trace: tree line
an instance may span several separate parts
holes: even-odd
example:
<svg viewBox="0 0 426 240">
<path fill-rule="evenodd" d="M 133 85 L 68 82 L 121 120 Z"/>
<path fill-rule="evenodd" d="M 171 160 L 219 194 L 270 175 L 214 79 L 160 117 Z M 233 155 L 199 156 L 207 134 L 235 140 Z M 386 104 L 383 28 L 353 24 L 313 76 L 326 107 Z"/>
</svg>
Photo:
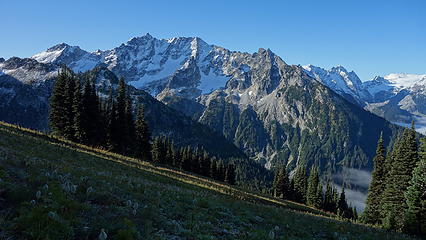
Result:
<svg viewBox="0 0 426 240">
<path fill-rule="evenodd" d="M 145 161 L 172 166 L 182 170 L 192 172 L 231 184 L 235 184 L 235 165 L 214 157 L 210 157 L 204 149 L 189 147 L 178 147 L 169 139 L 165 137 L 159 137 L 152 139 L 148 125 L 145 120 L 143 105 L 137 105 L 136 120 L 133 116 L 133 103 L 123 78 L 120 79 L 115 94 L 111 85 L 107 100 L 98 96 L 95 84 L 90 78 L 86 78 L 82 87 L 80 78 L 67 67 L 62 67 L 59 72 L 50 100 L 49 123 L 52 133 L 75 142 L 104 149 L 121 154 L 134 157 Z"/>
<path fill-rule="evenodd" d="M 331 181 L 328 180 L 324 191 L 323 186 L 320 181 L 319 174 L 319 168 L 313 165 L 308 176 L 306 166 L 298 165 L 292 178 L 290 179 L 288 170 L 283 166 L 279 168 L 275 175 L 273 185 L 273 195 L 276 197 L 301 203 L 305 204 L 312 207 L 333 213 L 342 218 L 357 220 L 358 216 L 356 208 L 348 205 L 345 193 L 345 188 L 339 193 L 336 188 L 332 185 Z"/>
<path fill-rule="evenodd" d="M 380 225 L 387 229 L 422 235 L 426 235 L 426 137 L 421 139 L 420 150 L 417 139 L 413 122 L 411 129 L 405 129 L 401 136 L 399 136 L 393 147 L 386 153 L 383 136 L 379 137 L 376 153 L 374 160 L 374 168 L 367 198 L 365 210 L 361 219 L 366 223 Z"/>
</svg>

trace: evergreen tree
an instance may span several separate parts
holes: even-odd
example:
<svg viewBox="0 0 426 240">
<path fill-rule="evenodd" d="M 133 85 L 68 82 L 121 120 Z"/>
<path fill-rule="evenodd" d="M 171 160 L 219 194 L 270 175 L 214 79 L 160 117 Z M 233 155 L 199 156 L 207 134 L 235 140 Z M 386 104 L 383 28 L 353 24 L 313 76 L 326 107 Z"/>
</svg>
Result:
<svg viewBox="0 0 426 240">
<path fill-rule="evenodd" d="M 273 183 L 273 196 L 276 197 L 281 198 L 283 195 L 283 190 L 282 190 L 284 175 L 284 170 L 285 172 L 284 166 L 282 166 L 278 168 L 275 173 Z"/>
<path fill-rule="evenodd" d="M 181 167 L 180 165 L 181 170 L 187 171 L 191 171 L 191 165 L 192 155 L 192 151 L 190 147 L 188 146 L 185 148 L 184 148 L 182 156 Z"/>
<path fill-rule="evenodd" d="M 214 158 L 212 158 L 210 162 L 210 176 L 211 178 L 216 180 L 218 179 L 217 168 L 216 159 Z"/>
<path fill-rule="evenodd" d="M 116 107 L 115 100 L 114 100 L 112 88 L 110 87 L 108 100 L 107 101 L 106 108 L 107 108 L 105 116 L 106 116 L 106 136 L 107 148 L 111 151 L 116 152 L 118 148 L 118 137 L 117 137 L 119 134 L 117 124 L 117 120 Z"/>
<path fill-rule="evenodd" d="M 417 165 L 413 172 L 413 175 L 410 184 L 405 193 L 405 202 L 407 206 L 405 211 L 404 222 L 404 231 L 410 233 L 422 235 L 426 235 L 426 138 L 423 138 L 422 141 L 420 155 L 420 160 Z"/>
<path fill-rule="evenodd" d="M 167 164 L 172 165 L 173 167 L 174 161 L 173 155 L 174 153 L 174 145 L 172 141 L 168 138 L 167 137 L 166 146 L 166 158 L 165 156 Z"/>
<path fill-rule="evenodd" d="M 82 116 L 83 112 L 82 99 L 82 91 L 81 87 L 80 80 L 76 79 L 75 82 L 74 99 L 73 103 L 74 119 L 73 123 L 74 131 L 74 137 L 75 141 L 80 142 L 80 143 L 87 142 L 87 137 L 84 131 L 83 130 L 83 121 Z"/>
<path fill-rule="evenodd" d="M 329 212 L 333 212 L 333 206 L 335 205 L 333 200 L 333 190 L 331 185 L 330 180 L 328 180 L 326 186 L 326 190 L 324 195 L 324 199 L 323 208 L 324 210 Z"/>
<path fill-rule="evenodd" d="M 64 100 L 65 108 L 65 112 L 62 113 L 66 116 L 65 117 L 66 121 L 63 136 L 68 139 L 72 140 L 76 140 L 74 138 L 75 133 L 74 128 L 74 117 L 75 113 L 73 109 L 75 90 L 76 86 L 75 79 L 74 75 L 71 70 L 68 70 L 66 76 L 65 96 Z"/>
<path fill-rule="evenodd" d="M 209 157 L 206 151 L 204 149 L 201 157 L 200 168 L 200 170 L 202 175 L 205 176 L 209 176 L 210 174 L 210 162 Z"/>
<path fill-rule="evenodd" d="M 82 108 L 81 123 L 81 127 L 82 135 L 87 136 L 87 141 L 82 143 L 90 145 L 95 145 L 97 141 L 97 131 L 98 125 L 99 107 L 98 102 L 94 87 L 89 79 L 86 79 L 83 92 L 82 99 Z"/>
<path fill-rule="evenodd" d="M 353 210 L 353 218 L 356 222 L 358 219 L 358 213 L 356 208 L 354 205 Z"/>
<path fill-rule="evenodd" d="M 337 203 L 337 208 L 338 216 L 344 218 L 348 218 L 348 206 L 346 200 L 345 191 L 345 187 L 343 187 L 341 192 L 340 195 L 339 199 Z"/>
<path fill-rule="evenodd" d="M 150 142 L 151 136 L 147 123 L 145 122 L 144 111 L 143 107 L 141 104 L 138 109 L 137 116 L 135 123 L 135 142 L 136 142 L 135 146 L 136 156 L 145 161 L 151 161 L 152 159 L 151 150 L 151 144 Z"/>
<path fill-rule="evenodd" d="M 323 205 L 323 186 L 319 181 L 318 185 L 315 198 L 314 204 L 313 206 L 318 209 L 321 209 Z"/>
<path fill-rule="evenodd" d="M 290 189 L 289 191 L 290 186 L 290 182 L 289 177 L 286 170 L 284 166 L 281 166 L 276 173 L 274 180 L 273 186 L 274 190 L 274 196 L 277 197 L 285 199 L 289 199 L 290 197 Z"/>
<path fill-rule="evenodd" d="M 309 179 L 308 180 L 308 184 L 306 196 L 306 201 L 307 205 L 311 206 L 315 206 L 317 201 L 317 196 L 319 181 L 319 175 L 318 168 L 314 166 L 312 166 L 310 173 Z"/>
<path fill-rule="evenodd" d="M 135 147 L 135 123 L 133 119 L 132 108 L 132 101 L 129 94 L 126 94 L 126 98 L 125 117 L 126 122 L 125 127 L 125 132 L 126 136 L 125 141 L 125 151 L 128 153 L 133 152 Z"/>
<path fill-rule="evenodd" d="M 305 203 L 306 199 L 307 181 L 306 170 L 306 166 L 303 166 L 301 165 L 297 167 L 294 177 L 294 192 L 295 198 L 294 200 L 301 203 Z"/>
<path fill-rule="evenodd" d="M 383 205 L 384 227 L 388 229 L 402 230 L 404 220 L 405 206 L 406 206 L 404 194 L 408 187 L 412 177 L 412 173 L 418 161 L 418 153 L 416 136 L 413 124 L 411 129 L 406 129 L 403 134 L 402 143 L 397 149 L 390 173 L 387 179 L 386 188 L 383 197 Z"/>
<path fill-rule="evenodd" d="M 296 201 L 295 185 L 294 180 L 294 176 L 291 180 L 290 178 L 289 190 L 289 194 L 287 199 L 291 200 Z"/>
<path fill-rule="evenodd" d="M 117 90 L 116 105 L 117 132 L 121 133 L 117 135 L 117 149 L 119 153 L 125 153 L 127 148 L 128 140 L 128 129 L 127 110 L 126 110 L 128 107 L 126 91 L 126 85 L 124 81 L 124 78 L 120 78 Z"/>
<path fill-rule="evenodd" d="M 386 162 L 385 154 L 385 150 L 383 140 L 383 134 L 381 134 L 377 144 L 376 154 L 373 160 L 374 165 L 374 169 L 372 173 L 372 180 L 370 184 L 366 202 L 366 207 L 363 214 L 363 222 L 373 224 L 380 223 L 381 219 L 381 197 L 383 193 L 385 186 L 384 177 L 385 179 L 385 160 Z"/>
<path fill-rule="evenodd" d="M 231 185 L 234 185 L 235 183 L 235 168 L 234 164 L 231 163 L 227 165 L 225 177 L 225 182 Z"/>
<path fill-rule="evenodd" d="M 217 176 L 219 177 L 216 179 L 223 182 L 225 178 L 225 167 L 223 161 L 219 161 L 219 162 L 217 166 Z"/>
<path fill-rule="evenodd" d="M 65 68 L 61 68 L 58 73 L 58 75 L 50 98 L 49 121 L 49 125 L 53 133 L 60 136 L 64 136 L 66 132 L 65 129 L 68 127 L 69 121 L 67 118 L 69 116 L 66 114 L 68 105 L 66 105 L 68 100 L 67 95 L 68 91 L 67 90 L 68 85 L 67 82 L 69 79 L 69 73 L 70 75 L 69 69 Z"/>
<path fill-rule="evenodd" d="M 161 138 L 160 137 L 156 137 L 153 141 L 152 146 L 152 160 L 153 162 L 158 164 L 162 163 L 163 158 L 164 154 L 162 147 L 161 140 Z"/>
</svg>

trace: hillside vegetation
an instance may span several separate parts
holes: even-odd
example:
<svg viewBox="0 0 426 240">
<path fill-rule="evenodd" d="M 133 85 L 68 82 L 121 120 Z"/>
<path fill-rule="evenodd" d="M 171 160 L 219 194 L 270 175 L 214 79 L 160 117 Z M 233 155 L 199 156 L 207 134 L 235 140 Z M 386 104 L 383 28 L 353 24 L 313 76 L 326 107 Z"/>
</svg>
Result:
<svg viewBox="0 0 426 240">
<path fill-rule="evenodd" d="M 96 149 L 91 148 L 4 123 L 0 123 L 0 239 L 411 239 L 406 235 L 382 230 L 354 223 L 340 221 L 323 212 L 292 202 L 279 200 L 249 192 L 198 176 L 179 171 Z"/>
</svg>

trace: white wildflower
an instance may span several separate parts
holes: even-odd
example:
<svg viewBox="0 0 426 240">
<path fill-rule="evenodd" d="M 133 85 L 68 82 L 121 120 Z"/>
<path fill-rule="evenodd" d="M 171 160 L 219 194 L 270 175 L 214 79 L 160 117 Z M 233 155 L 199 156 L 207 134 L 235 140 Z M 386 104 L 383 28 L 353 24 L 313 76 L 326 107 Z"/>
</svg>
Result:
<svg viewBox="0 0 426 240">
<path fill-rule="evenodd" d="M 100 240 L 106 240 L 108 236 L 107 235 L 105 232 L 106 231 L 102 228 L 98 238 Z"/>
<path fill-rule="evenodd" d="M 275 239 L 275 234 L 274 230 L 271 230 L 269 233 L 269 239 Z"/>
<path fill-rule="evenodd" d="M 86 193 L 88 195 L 93 192 L 93 187 L 89 186 L 91 187 L 87 188 Z"/>
<path fill-rule="evenodd" d="M 39 199 L 41 198 L 41 191 L 37 191 L 36 194 L 36 198 Z"/>
</svg>

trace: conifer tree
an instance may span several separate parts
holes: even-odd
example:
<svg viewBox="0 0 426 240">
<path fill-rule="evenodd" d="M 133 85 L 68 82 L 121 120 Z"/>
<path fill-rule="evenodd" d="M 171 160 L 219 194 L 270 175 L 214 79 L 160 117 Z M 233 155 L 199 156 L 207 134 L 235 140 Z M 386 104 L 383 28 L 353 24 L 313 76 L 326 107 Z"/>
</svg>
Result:
<svg viewBox="0 0 426 240">
<path fill-rule="evenodd" d="M 216 161 L 218 161 L 214 158 L 212 158 L 210 162 L 210 177 L 213 179 L 217 180 L 218 178 L 217 169 L 217 165 Z"/>
<path fill-rule="evenodd" d="M 69 70 L 66 68 L 61 68 L 58 73 L 58 75 L 50 98 L 49 121 L 49 125 L 53 133 L 60 136 L 65 136 L 65 130 L 69 122 L 67 119 L 68 115 L 66 114 L 67 110 L 66 101 L 67 103 L 67 86 L 68 86 L 67 82 L 69 79 Z"/>
<path fill-rule="evenodd" d="M 384 177 L 385 179 L 385 150 L 383 140 L 383 134 L 381 134 L 378 141 L 377 146 L 376 154 L 373 160 L 374 165 L 374 169 L 372 173 L 372 180 L 369 187 L 366 203 L 366 207 L 363 214 L 363 222 L 373 224 L 380 223 L 381 219 L 381 197 L 383 193 L 385 186 Z"/>
<path fill-rule="evenodd" d="M 150 142 L 151 136 L 147 123 L 145 122 L 144 111 L 143 107 L 141 104 L 138 109 L 137 116 L 135 123 L 135 140 L 136 156 L 145 161 L 150 161 L 152 160 L 151 149 L 151 144 Z"/>
<path fill-rule="evenodd" d="M 306 196 L 306 201 L 307 205 L 311 206 L 315 206 L 317 201 L 317 196 L 319 180 L 319 175 L 318 168 L 314 166 L 312 166 L 310 173 L 309 179 L 308 180 L 308 184 Z"/>
<path fill-rule="evenodd" d="M 294 200 L 301 203 L 305 203 L 306 199 L 307 181 L 306 171 L 306 167 L 305 165 L 301 165 L 297 167 L 294 178 L 294 192 L 295 198 Z"/>
<path fill-rule="evenodd" d="M 174 166 L 173 165 L 174 161 L 173 158 L 174 150 L 174 146 L 173 141 L 172 141 L 168 138 L 167 137 L 166 146 L 166 160 L 167 164 Z"/>
<path fill-rule="evenodd" d="M 390 173 L 387 179 L 386 188 L 383 197 L 383 214 L 384 218 L 383 223 L 386 229 L 402 230 L 405 212 L 404 209 L 406 205 L 404 194 L 408 187 L 411 179 L 413 171 L 418 161 L 417 143 L 413 124 L 411 129 L 406 129 L 404 132 L 401 146 L 397 149 Z"/>
<path fill-rule="evenodd" d="M 153 162 L 158 164 L 161 163 L 163 156 L 161 144 L 161 140 L 160 137 L 156 137 L 153 141 L 152 146 L 152 160 Z"/>
<path fill-rule="evenodd" d="M 329 212 L 333 212 L 334 207 L 335 205 L 333 195 L 333 190 L 331 185 L 330 180 L 328 180 L 326 186 L 326 190 L 324 195 L 324 199 L 323 208 L 324 210 Z"/>
<path fill-rule="evenodd" d="M 180 168 L 183 170 L 187 171 L 191 171 L 191 165 L 192 155 L 192 151 L 190 147 L 188 145 L 183 151 L 181 164 Z"/>
<path fill-rule="evenodd" d="M 200 157 L 201 158 L 200 163 L 200 169 L 201 175 L 205 176 L 209 176 L 210 172 L 210 164 L 209 157 L 206 151 L 204 149 Z"/>
<path fill-rule="evenodd" d="M 117 144 L 118 152 L 121 153 L 125 153 L 127 147 L 128 139 L 127 133 L 128 129 L 128 123 L 126 111 L 127 107 L 127 103 L 126 98 L 127 98 L 126 91 L 126 86 L 124 80 L 124 78 L 120 78 L 117 90 L 116 105 L 116 107 L 117 131 L 121 133 L 117 135 Z"/>
<path fill-rule="evenodd" d="M 74 130 L 74 112 L 73 108 L 75 89 L 76 86 L 75 79 L 74 75 L 71 70 L 68 70 L 66 76 L 65 99 L 64 97 L 65 110 L 66 111 L 62 113 L 65 115 L 66 121 L 63 136 L 68 139 L 73 140 L 74 140 L 75 131 Z"/>
<path fill-rule="evenodd" d="M 278 168 L 278 169 L 275 173 L 274 179 L 273 182 L 273 193 L 274 197 L 278 197 L 279 198 L 283 197 L 284 175 L 285 170 L 284 166 L 282 166 Z"/>
<path fill-rule="evenodd" d="M 288 189 L 289 191 L 288 198 L 286 199 L 296 201 L 295 185 L 294 181 L 294 177 L 290 179 L 289 189 Z"/>
<path fill-rule="evenodd" d="M 217 176 L 218 178 L 216 179 L 223 182 L 225 178 L 225 167 L 223 161 L 219 161 L 219 162 L 217 166 Z"/>
<path fill-rule="evenodd" d="M 358 213 L 355 205 L 353 208 L 353 218 L 356 222 L 358 219 Z"/>
<path fill-rule="evenodd" d="M 420 160 L 416 167 L 413 171 L 413 175 L 409 186 L 404 194 L 405 198 L 405 202 L 407 207 L 405 211 L 404 222 L 404 226 L 403 230 L 409 233 L 421 235 L 426 235 L 426 138 L 423 138 L 422 141 L 420 155 Z"/>
<path fill-rule="evenodd" d="M 339 216 L 343 218 L 348 218 L 348 206 L 346 200 L 345 192 L 345 188 L 343 185 L 342 191 L 341 191 L 339 199 L 337 203 L 337 211 Z"/>
<path fill-rule="evenodd" d="M 106 120 L 106 128 L 107 148 L 111 151 L 116 152 L 118 147 L 117 145 L 118 139 L 117 135 L 119 134 L 117 125 L 116 108 L 115 100 L 114 100 L 112 88 L 110 87 L 109 91 L 109 95 L 106 106 L 107 110 L 105 115 L 107 119 Z"/>
<path fill-rule="evenodd" d="M 317 188 L 314 204 L 313 206 L 318 209 L 321 209 L 323 205 L 323 186 L 319 181 Z"/>
<path fill-rule="evenodd" d="M 80 80 L 76 79 L 75 82 L 74 98 L 72 108 L 73 106 L 74 116 L 73 126 L 74 130 L 74 138 L 77 142 L 84 143 L 82 142 L 87 142 L 87 137 L 84 131 L 83 130 L 83 121 L 82 117 L 83 111 L 82 100 L 82 96 Z"/>
<path fill-rule="evenodd" d="M 235 183 L 235 168 L 234 164 L 231 163 L 227 165 L 225 177 L 225 182 L 231 185 L 234 185 Z"/>
<path fill-rule="evenodd" d="M 125 117 L 126 122 L 125 127 L 125 132 L 126 136 L 125 141 L 125 150 L 128 154 L 134 150 L 135 138 L 135 123 L 133 119 L 132 108 L 132 101 L 129 94 L 126 93 L 126 98 Z"/>
</svg>

